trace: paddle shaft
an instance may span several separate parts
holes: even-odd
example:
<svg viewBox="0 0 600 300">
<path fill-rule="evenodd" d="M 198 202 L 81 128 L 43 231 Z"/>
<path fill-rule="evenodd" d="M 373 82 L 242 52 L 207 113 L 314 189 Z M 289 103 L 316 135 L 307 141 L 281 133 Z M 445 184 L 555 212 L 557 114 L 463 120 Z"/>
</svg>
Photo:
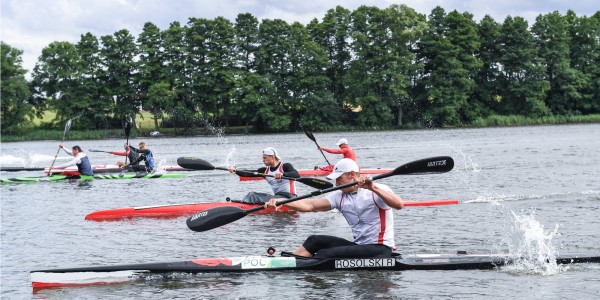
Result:
<svg viewBox="0 0 600 300">
<path fill-rule="evenodd" d="M 221 207 L 199 212 L 193 215 L 187 219 L 186 224 L 191 230 L 199 232 L 213 229 L 240 219 L 246 216 L 250 213 L 265 209 L 264 205 L 247 210 L 244 210 L 238 207 Z M 438 174 L 448 172 L 452 170 L 454 165 L 453 159 L 448 156 L 438 156 L 411 162 L 398 167 L 388 173 L 377 175 L 370 179 L 372 181 L 398 175 Z M 359 182 L 352 182 L 345 184 L 321 190 L 314 191 L 309 194 L 281 201 L 276 204 L 278 206 L 310 197 L 349 187 L 357 184 Z"/>
<path fill-rule="evenodd" d="M 197 170 L 228 170 L 227 168 L 221 167 L 217 167 L 213 166 L 210 162 L 197 158 L 193 157 L 181 157 L 177 159 L 178 165 L 185 168 Z M 290 180 L 294 180 L 312 187 L 317 189 L 328 188 L 332 186 L 330 182 L 323 180 L 315 178 L 304 177 L 296 178 L 284 176 L 283 175 L 282 179 Z M 258 173 L 253 171 L 239 170 L 235 172 L 238 176 L 263 177 L 276 177 L 272 174 L 268 174 Z"/>
<path fill-rule="evenodd" d="M 63 144 L 66 138 L 68 132 L 71 126 L 72 119 L 69 119 L 66 124 L 64 129 L 63 136 L 61 143 L 62 144 Z M 61 148 L 59 147 L 56 154 L 50 167 L 51 170 L 53 166 L 54 165 Z M 52 173 L 50 172 L 49 171 L 48 176 L 51 176 Z"/>
<path fill-rule="evenodd" d="M 113 153 L 110 151 L 98 150 L 92 149 L 87 150 L 90 152 L 94 152 L 109 153 Z"/>
<path fill-rule="evenodd" d="M 324 153 L 320 148 L 320 147 L 317 142 L 316 139 L 312 133 L 306 129 L 303 129 L 308 138 L 312 140 L 315 143 L 319 150 L 322 154 L 326 161 L 328 165 L 332 165 L 331 164 L 326 157 Z"/>
<path fill-rule="evenodd" d="M 278 202 L 277 205 L 278 206 L 304 199 L 315 196 L 327 193 L 356 185 L 358 182 L 356 181 L 345 184 L 321 190 L 317 190 L 313 191 L 309 194 L 304 195 L 285 200 Z M 370 181 L 374 181 L 379 179 L 386 178 L 391 176 L 396 175 L 393 171 L 387 173 L 378 175 L 371 178 Z M 252 208 L 253 209 L 246 210 L 246 213 L 250 213 L 261 210 L 266 208 L 263 206 Z"/>
</svg>

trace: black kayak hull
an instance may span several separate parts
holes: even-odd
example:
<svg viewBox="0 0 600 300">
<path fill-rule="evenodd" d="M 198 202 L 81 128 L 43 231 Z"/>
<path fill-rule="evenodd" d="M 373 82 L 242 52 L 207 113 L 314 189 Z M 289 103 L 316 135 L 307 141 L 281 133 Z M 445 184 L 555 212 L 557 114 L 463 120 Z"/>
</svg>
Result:
<svg viewBox="0 0 600 300">
<path fill-rule="evenodd" d="M 520 259 L 507 254 L 418 254 L 383 258 L 327 259 L 291 257 L 255 256 L 224 258 L 208 258 L 174 262 L 85 267 L 41 270 L 31 271 L 32 285 L 35 289 L 72 286 L 119 283 L 134 280 L 143 274 L 180 272 L 187 273 L 214 273 L 219 272 L 230 273 L 284 271 L 304 270 L 319 271 L 385 270 L 390 271 L 421 270 L 453 270 L 492 269 L 515 263 Z M 588 263 L 600 263 L 600 256 L 592 256 L 570 255 L 556 258 L 557 264 Z"/>
</svg>

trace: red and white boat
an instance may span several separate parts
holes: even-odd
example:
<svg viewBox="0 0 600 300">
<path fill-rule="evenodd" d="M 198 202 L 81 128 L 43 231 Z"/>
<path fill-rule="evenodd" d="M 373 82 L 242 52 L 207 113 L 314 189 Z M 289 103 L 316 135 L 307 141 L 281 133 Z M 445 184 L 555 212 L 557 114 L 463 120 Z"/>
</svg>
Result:
<svg viewBox="0 0 600 300">
<path fill-rule="evenodd" d="M 97 211 L 89 214 L 85 218 L 86 220 L 99 221 L 115 221 L 134 218 L 167 218 L 188 217 L 198 212 L 219 207 L 227 206 L 238 207 L 244 210 L 251 209 L 262 205 L 256 204 L 250 204 L 231 201 L 226 202 L 198 203 L 175 204 L 120 208 Z M 459 200 L 429 200 L 425 201 L 404 201 L 405 206 L 432 206 L 458 204 Z M 275 212 L 275 208 L 267 208 L 255 213 L 263 214 Z M 283 212 L 294 213 L 294 211 L 284 206 L 280 206 L 277 212 Z"/>
</svg>

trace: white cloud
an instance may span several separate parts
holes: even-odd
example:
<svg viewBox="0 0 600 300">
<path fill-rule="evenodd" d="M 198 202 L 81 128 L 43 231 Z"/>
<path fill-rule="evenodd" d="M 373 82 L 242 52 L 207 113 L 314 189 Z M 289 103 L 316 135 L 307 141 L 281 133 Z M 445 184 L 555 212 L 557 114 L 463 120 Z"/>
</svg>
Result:
<svg viewBox="0 0 600 300">
<path fill-rule="evenodd" d="M 139 34 L 146 22 L 151 22 L 165 30 L 171 22 L 178 21 L 184 26 L 190 17 L 213 19 L 220 15 L 234 22 L 238 14 L 248 12 L 260 19 L 282 19 L 290 23 L 297 21 L 305 24 L 315 18 L 321 20 L 327 10 L 339 5 L 350 10 L 354 10 L 362 5 L 384 8 L 394 4 L 404 4 L 427 16 L 435 6 L 441 6 L 448 12 L 455 9 L 461 12 L 466 11 L 472 13 L 477 21 L 488 14 L 501 23 L 508 15 L 524 17 L 531 24 L 539 14 L 543 14 L 557 10 L 564 14 L 568 9 L 572 9 L 579 15 L 591 15 L 598 11 L 597 0 L 573 0 L 569 1 L 555 0 L 506 0 L 492 1 L 470 0 L 348 0 L 344 1 L 302 0 L 190 0 L 49 0 L 3 0 L 0 4 L 1 40 L 16 48 L 23 50 L 24 69 L 32 70 L 43 48 L 54 41 L 78 42 L 82 34 L 89 32 L 98 37 L 111 34 L 122 29 L 128 29 L 135 37 Z"/>
</svg>

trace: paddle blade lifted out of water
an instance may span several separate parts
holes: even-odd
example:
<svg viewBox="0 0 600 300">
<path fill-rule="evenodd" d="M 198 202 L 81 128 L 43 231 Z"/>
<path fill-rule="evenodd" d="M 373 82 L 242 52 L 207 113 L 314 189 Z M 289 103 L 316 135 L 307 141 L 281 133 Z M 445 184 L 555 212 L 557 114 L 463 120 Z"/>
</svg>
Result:
<svg viewBox="0 0 600 300">
<path fill-rule="evenodd" d="M 197 213 L 187 219 L 186 223 L 189 228 L 194 231 L 199 232 L 210 230 L 235 221 L 244 217 L 247 215 L 247 211 L 237 207 L 225 206 L 227 207 L 221 207 L 210 209 L 203 211 Z"/>
</svg>

